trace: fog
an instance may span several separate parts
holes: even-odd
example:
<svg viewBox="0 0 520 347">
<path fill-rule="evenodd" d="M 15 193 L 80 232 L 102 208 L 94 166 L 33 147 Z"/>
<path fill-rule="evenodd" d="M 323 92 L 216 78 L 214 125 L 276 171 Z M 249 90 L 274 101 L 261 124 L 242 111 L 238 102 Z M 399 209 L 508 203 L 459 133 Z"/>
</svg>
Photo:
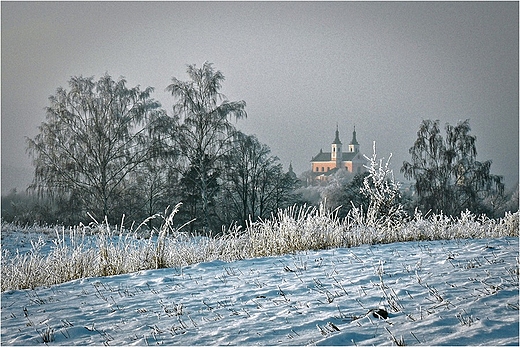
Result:
<svg viewBox="0 0 520 347">
<path fill-rule="evenodd" d="M 71 76 L 100 76 L 107 73 L 114 77 L 125 76 L 129 86 L 155 87 L 154 97 L 171 113 L 172 97 L 164 91 L 173 76 L 186 81 L 186 65 L 209 61 L 226 76 L 222 91 L 230 100 L 246 100 L 248 119 L 236 122 L 236 127 L 249 134 L 255 134 L 279 157 L 286 169 L 291 162 L 297 174 L 310 169 L 310 159 L 322 149 L 328 151 L 338 123 L 342 143 L 349 143 L 355 125 L 362 152 L 370 156 L 373 141 L 377 142 L 378 154 L 384 158 L 393 153 L 392 164 L 397 175 L 404 160 L 411 161 L 408 149 L 413 145 L 421 119 L 438 119 L 443 123 L 456 124 L 458 120 L 470 119 L 473 134 L 477 136 L 478 161 L 493 160 L 492 173 L 503 175 L 508 188 L 518 182 L 519 134 L 518 99 L 518 2 L 406 2 L 402 3 L 360 2 L 88 2 L 2 2 L 2 72 L 1 139 L 2 195 L 15 187 L 22 190 L 30 181 L 31 160 L 26 153 L 25 137 L 34 137 L 38 132 L 37 126 L 44 121 L 48 98 L 59 86 L 66 87 Z"/>
</svg>

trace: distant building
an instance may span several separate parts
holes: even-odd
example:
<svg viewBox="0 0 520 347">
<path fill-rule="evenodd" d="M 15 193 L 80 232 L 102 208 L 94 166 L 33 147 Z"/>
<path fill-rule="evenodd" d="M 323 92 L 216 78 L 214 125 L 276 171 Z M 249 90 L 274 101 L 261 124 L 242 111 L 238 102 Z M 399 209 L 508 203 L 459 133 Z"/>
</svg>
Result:
<svg viewBox="0 0 520 347">
<path fill-rule="evenodd" d="M 324 152 L 322 150 L 315 156 L 311 159 L 311 168 L 317 179 L 322 180 L 327 180 L 327 177 L 340 169 L 344 169 L 355 174 L 361 173 L 365 171 L 366 160 L 359 149 L 359 144 L 356 138 L 356 131 L 354 126 L 353 136 L 351 142 L 349 143 L 347 152 L 342 152 L 342 143 L 339 138 L 338 126 L 335 133 L 335 138 L 331 145 L 331 152 Z"/>
<path fill-rule="evenodd" d="M 288 177 L 292 179 L 294 181 L 296 181 L 298 179 L 296 173 L 293 171 L 292 162 L 290 162 L 289 168 L 287 173 Z"/>
</svg>

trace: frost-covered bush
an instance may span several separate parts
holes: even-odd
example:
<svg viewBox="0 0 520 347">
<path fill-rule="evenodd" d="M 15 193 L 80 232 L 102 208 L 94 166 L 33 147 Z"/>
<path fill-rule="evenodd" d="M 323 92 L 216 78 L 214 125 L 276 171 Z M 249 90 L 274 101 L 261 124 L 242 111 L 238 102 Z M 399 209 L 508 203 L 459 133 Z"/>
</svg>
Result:
<svg viewBox="0 0 520 347">
<path fill-rule="evenodd" d="M 393 230 L 397 230 L 406 219 L 406 214 L 403 207 L 400 202 L 401 194 L 400 196 L 399 184 L 395 181 L 393 173 L 389 166 L 392 154 L 383 165 L 383 159 L 377 159 L 376 146 L 375 140 L 373 143 L 373 153 L 372 157 L 365 156 L 369 163 L 366 167 L 368 171 L 368 175 L 364 178 L 360 193 L 369 198 L 369 205 L 365 212 L 362 207 L 353 205 L 348 216 L 358 227 L 362 229 L 370 228 L 385 229 L 387 233 Z"/>
</svg>

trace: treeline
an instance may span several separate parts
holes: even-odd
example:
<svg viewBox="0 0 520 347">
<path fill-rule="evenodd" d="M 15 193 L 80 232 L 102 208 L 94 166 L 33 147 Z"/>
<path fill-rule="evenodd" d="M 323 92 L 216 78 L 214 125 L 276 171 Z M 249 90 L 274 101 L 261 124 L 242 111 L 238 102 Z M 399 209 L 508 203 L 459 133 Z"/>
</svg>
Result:
<svg viewBox="0 0 520 347">
<path fill-rule="evenodd" d="M 324 185 L 317 185 L 312 172 L 306 172 L 298 179 L 290 167 L 286 172 L 278 158 L 253 135 L 244 134 L 234 126 L 235 122 L 247 117 L 245 101 L 229 101 L 221 92 L 224 76 L 208 62 L 199 68 L 192 64 L 187 67 L 188 81 L 182 81 L 174 77 L 167 89 L 174 101 L 172 110 L 168 113 L 151 96 L 153 88 L 127 87 L 124 77 L 114 81 L 107 73 L 97 81 L 92 77 L 71 77 L 68 90 L 60 87 L 49 99 L 45 121 L 40 126 L 38 135 L 27 140 L 28 150 L 34 165 L 34 181 L 27 191 L 29 195 L 13 193 L 2 198 L 2 220 L 26 224 L 41 223 L 74 225 L 95 221 L 120 224 L 124 215 L 125 224 L 147 220 L 150 227 L 161 222 L 148 218 L 157 214 L 167 215 L 166 208 L 182 201 L 183 205 L 176 217 L 176 223 L 187 223 L 190 230 L 216 233 L 233 223 L 244 225 L 249 221 L 268 218 L 279 209 L 297 204 L 324 205 L 332 209 L 343 206 L 338 213 L 344 217 L 352 207 L 366 212 L 374 201 L 368 192 L 381 182 L 375 182 L 368 172 L 355 176 L 341 169 Z M 422 211 L 458 215 L 467 209 L 477 214 L 499 217 L 507 211 L 518 211 L 518 190 L 504 194 L 502 177 L 490 174 L 491 161 L 481 163 L 476 160 L 476 138 L 470 134 L 469 120 L 453 126 L 446 125 L 446 137 L 442 136 L 438 120 L 421 123 L 416 142 L 410 150 L 412 161 L 403 163 L 402 170 L 406 177 L 415 181 L 412 190 L 406 192 L 396 186 L 386 191 L 392 191 L 392 206 L 377 206 L 381 213 L 388 213 L 397 203 L 410 217 L 416 208 Z M 389 178 L 387 184 L 396 184 Z"/>
<path fill-rule="evenodd" d="M 175 100 L 171 114 L 162 109 L 160 103 L 151 97 L 154 88 L 127 87 L 125 79 L 114 80 L 107 74 L 96 81 L 93 77 L 73 77 L 69 82 L 69 89 L 58 88 L 46 110 L 46 120 L 39 126 L 39 133 L 35 138 L 27 139 L 28 151 L 32 158 L 35 170 L 34 182 L 29 189 L 33 197 L 9 202 L 10 211 L 4 209 L 2 218 L 11 217 L 25 223 L 33 221 L 70 224 L 90 222 L 92 217 L 101 223 L 106 217 L 110 223 L 119 223 L 124 215 L 126 220 L 139 222 L 182 201 L 183 206 L 177 217 L 177 221 L 186 222 L 193 220 L 189 226 L 192 230 L 219 231 L 221 225 L 269 216 L 271 212 L 294 203 L 291 195 L 297 182 L 296 177 L 284 171 L 279 159 L 253 135 L 244 134 L 234 127 L 235 120 L 246 118 L 245 101 L 228 101 L 220 91 L 225 77 L 209 63 L 204 63 L 201 69 L 192 64 L 186 69 L 190 80 L 182 81 L 174 77 L 167 89 Z"/>
</svg>

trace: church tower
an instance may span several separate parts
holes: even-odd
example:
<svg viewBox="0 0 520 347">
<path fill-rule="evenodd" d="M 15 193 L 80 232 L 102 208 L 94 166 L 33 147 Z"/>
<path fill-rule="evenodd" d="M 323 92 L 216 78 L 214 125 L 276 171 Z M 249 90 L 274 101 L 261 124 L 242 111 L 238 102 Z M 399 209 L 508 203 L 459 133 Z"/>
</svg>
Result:
<svg viewBox="0 0 520 347">
<path fill-rule="evenodd" d="M 349 152 L 358 153 L 359 151 L 359 144 L 357 141 L 356 137 L 356 133 L 355 126 L 354 127 L 353 136 L 351 141 L 349 145 Z"/>
<path fill-rule="evenodd" d="M 339 138 L 339 133 L 338 124 L 336 130 L 335 134 L 335 138 L 331 146 L 331 161 L 335 161 L 336 163 L 336 167 L 341 167 L 342 157 L 342 144 Z"/>
</svg>

